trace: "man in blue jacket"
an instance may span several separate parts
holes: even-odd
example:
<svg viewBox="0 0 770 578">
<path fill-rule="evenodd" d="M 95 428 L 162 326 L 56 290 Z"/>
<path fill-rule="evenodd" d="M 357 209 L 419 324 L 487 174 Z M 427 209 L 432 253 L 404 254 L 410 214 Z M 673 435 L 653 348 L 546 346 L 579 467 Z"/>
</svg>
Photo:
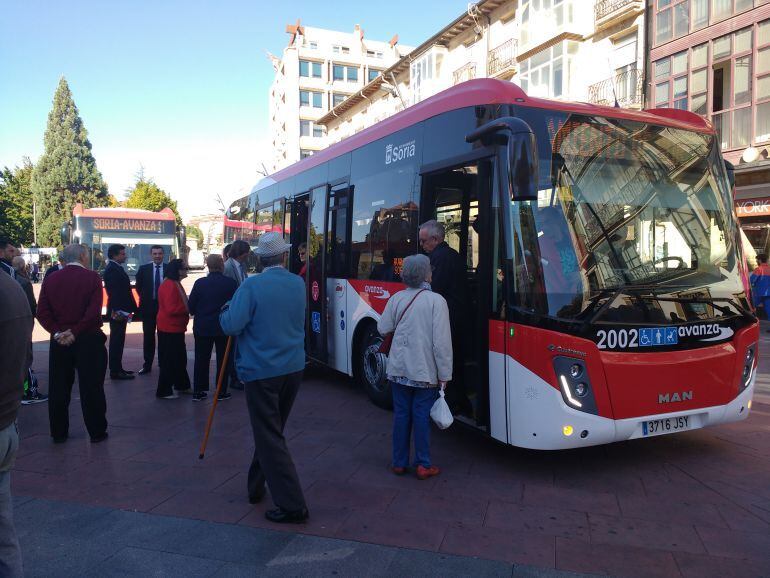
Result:
<svg viewBox="0 0 770 578">
<path fill-rule="evenodd" d="M 220 323 L 225 334 L 237 336 L 235 363 L 239 377 L 245 382 L 245 391 L 255 445 L 254 457 L 248 474 L 248 494 L 250 503 L 258 503 L 265 495 L 265 481 L 277 508 L 265 512 L 267 520 L 279 523 L 303 523 L 308 517 L 308 510 L 295 467 L 287 446 L 283 431 L 299 388 L 305 363 L 304 338 L 305 314 L 305 286 L 301 278 L 285 269 L 286 255 L 291 245 L 286 244 L 279 233 L 269 232 L 261 236 L 255 253 L 261 261 L 264 271 L 243 281 L 229 305 L 220 316 Z"/>
<path fill-rule="evenodd" d="M 108 247 L 108 261 L 103 274 L 104 285 L 108 297 L 106 313 L 109 319 L 110 332 L 109 345 L 109 361 L 110 379 L 115 380 L 134 379 L 133 372 L 125 370 L 122 365 L 122 359 L 124 348 L 127 324 L 130 318 L 129 314 L 136 313 L 137 307 L 131 289 L 130 279 L 123 266 L 126 259 L 126 250 L 124 245 L 115 244 Z"/>
<path fill-rule="evenodd" d="M 238 287 L 236 281 L 223 275 L 224 263 L 222 256 L 218 254 L 209 254 L 206 261 L 209 272 L 207 276 L 196 280 L 191 292 L 188 303 L 190 314 L 194 317 L 193 330 L 195 342 L 194 387 L 193 402 L 206 400 L 209 384 L 209 370 L 212 348 L 216 347 L 216 377 L 220 374 L 228 337 L 223 332 L 219 323 L 219 314 L 223 306 L 232 298 Z M 219 394 L 218 400 L 230 399 L 231 394 L 227 392 L 227 377 Z"/>
</svg>

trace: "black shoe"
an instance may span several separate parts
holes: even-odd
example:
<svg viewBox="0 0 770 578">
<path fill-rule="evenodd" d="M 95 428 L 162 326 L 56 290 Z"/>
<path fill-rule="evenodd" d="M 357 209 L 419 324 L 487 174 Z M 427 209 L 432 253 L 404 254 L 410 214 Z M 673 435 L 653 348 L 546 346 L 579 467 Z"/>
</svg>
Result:
<svg viewBox="0 0 770 578">
<path fill-rule="evenodd" d="M 249 496 L 248 500 L 250 504 L 255 504 L 260 503 L 263 499 L 266 493 L 267 492 L 263 489 L 261 493 L 254 495 L 249 495 Z"/>
<path fill-rule="evenodd" d="M 138 375 L 143 375 L 151 373 L 152 369 L 151 367 L 143 367 L 138 373 Z"/>
<path fill-rule="evenodd" d="M 115 380 L 130 380 L 135 378 L 135 376 L 131 373 L 124 371 L 117 373 L 110 373 L 110 379 Z"/>
<path fill-rule="evenodd" d="M 93 437 L 90 440 L 91 443 L 97 443 L 101 442 L 105 440 L 109 437 L 107 432 L 105 431 L 103 434 Z"/>
<path fill-rule="evenodd" d="M 192 401 L 195 402 L 203 401 L 207 399 L 207 392 L 203 391 L 199 392 L 195 392 L 192 397 Z"/>
<path fill-rule="evenodd" d="M 288 511 L 281 508 L 278 508 L 273 510 L 269 510 L 265 512 L 265 517 L 270 521 L 276 523 L 292 523 L 296 524 L 303 523 L 310 517 L 307 508 L 295 511 Z"/>
<path fill-rule="evenodd" d="M 43 402 L 48 401 L 48 396 L 37 391 L 29 391 L 24 394 L 21 403 L 23 405 L 29 405 Z"/>
<path fill-rule="evenodd" d="M 217 398 L 218 401 L 221 401 L 230 399 L 232 396 L 232 394 L 228 392 L 226 393 L 220 394 Z"/>
<path fill-rule="evenodd" d="M 53 443 L 58 444 L 64 443 L 68 440 L 68 436 L 64 436 L 62 437 L 53 437 Z"/>
</svg>

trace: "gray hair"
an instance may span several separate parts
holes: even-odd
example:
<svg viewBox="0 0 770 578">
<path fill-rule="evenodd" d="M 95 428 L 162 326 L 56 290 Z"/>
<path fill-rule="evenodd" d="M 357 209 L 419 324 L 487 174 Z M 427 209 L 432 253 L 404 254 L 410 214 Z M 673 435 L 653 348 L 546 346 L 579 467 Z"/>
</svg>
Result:
<svg viewBox="0 0 770 578">
<path fill-rule="evenodd" d="M 431 272 L 431 267 L 429 258 L 425 255 L 421 254 L 416 254 L 406 258 L 403 263 L 401 275 L 402 280 L 408 287 L 415 288 L 420 288 L 423 282 L 426 282 Z"/>
<path fill-rule="evenodd" d="M 24 258 L 20 256 L 17 256 L 12 259 L 12 264 L 13 268 L 17 271 L 21 271 L 25 269 L 26 265 Z"/>
<path fill-rule="evenodd" d="M 445 231 L 444 226 L 435 220 L 429 220 L 424 223 L 420 226 L 420 230 L 426 229 L 429 235 L 443 241 L 445 237 Z"/>
<path fill-rule="evenodd" d="M 258 257 L 260 265 L 264 268 L 279 265 L 284 265 L 284 260 L 286 253 L 281 253 L 274 255 L 259 255 Z"/>
<path fill-rule="evenodd" d="M 84 245 L 75 243 L 65 246 L 59 255 L 59 260 L 65 264 L 79 262 L 83 256 L 87 255 L 88 247 Z"/>
</svg>

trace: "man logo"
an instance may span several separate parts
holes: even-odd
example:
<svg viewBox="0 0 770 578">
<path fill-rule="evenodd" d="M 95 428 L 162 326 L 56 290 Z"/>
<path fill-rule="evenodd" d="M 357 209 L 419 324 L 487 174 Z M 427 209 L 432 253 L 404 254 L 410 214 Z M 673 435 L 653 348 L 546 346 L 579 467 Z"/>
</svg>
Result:
<svg viewBox="0 0 770 578">
<path fill-rule="evenodd" d="M 685 401 L 691 401 L 693 398 L 693 391 L 685 391 L 683 392 L 676 392 L 672 394 L 668 393 L 664 394 L 659 394 L 658 399 L 659 404 L 669 403 Z"/>
</svg>

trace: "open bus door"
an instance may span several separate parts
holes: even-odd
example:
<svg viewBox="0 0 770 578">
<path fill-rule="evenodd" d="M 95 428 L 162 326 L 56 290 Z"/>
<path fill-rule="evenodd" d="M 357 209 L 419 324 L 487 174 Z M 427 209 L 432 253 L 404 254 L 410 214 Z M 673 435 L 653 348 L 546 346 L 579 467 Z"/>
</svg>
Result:
<svg viewBox="0 0 770 578">
<path fill-rule="evenodd" d="M 327 184 L 312 189 L 308 196 L 308 216 L 306 244 L 307 254 L 304 270 L 304 275 L 307 291 L 307 304 L 306 349 L 308 357 L 321 363 L 327 363 L 327 303 L 324 232 L 326 227 Z"/>
<path fill-rule="evenodd" d="M 453 354 L 460 357 L 454 365 L 455 376 L 449 387 L 459 388 L 459 398 L 466 397 L 469 403 L 461 401 L 460 408 L 464 413 L 456 416 L 484 429 L 489 427 L 489 387 L 493 386 L 489 381 L 489 320 L 495 309 L 492 304 L 493 282 L 497 280 L 497 268 L 491 265 L 494 257 L 491 218 L 492 179 L 493 161 L 487 157 L 460 165 L 437 169 L 431 165 L 429 173 L 423 173 L 422 191 L 423 197 L 421 222 L 434 218 L 445 227 L 447 244 L 458 252 L 466 265 L 465 286 L 463 292 L 468 298 L 463 306 L 461 336 L 454 336 L 453 342 L 461 349 Z M 457 388 L 451 397 L 458 394 Z M 504 387 L 504 383 L 494 385 Z"/>
</svg>

